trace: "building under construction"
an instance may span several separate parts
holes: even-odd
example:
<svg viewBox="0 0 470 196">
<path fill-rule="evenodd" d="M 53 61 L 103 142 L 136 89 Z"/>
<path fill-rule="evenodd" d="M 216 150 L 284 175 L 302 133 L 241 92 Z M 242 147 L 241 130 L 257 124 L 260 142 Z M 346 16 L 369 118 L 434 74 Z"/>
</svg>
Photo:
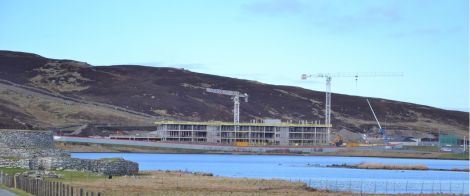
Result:
<svg viewBox="0 0 470 196">
<path fill-rule="evenodd" d="M 219 144 L 224 144 L 242 146 L 263 146 L 268 145 L 291 146 L 309 146 L 328 145 L 328 133 L 329 125 L 312 123 L 301 123 L 297 124 L 291 123 L 284 123 L 278 120 L 265 120 L 264 122 L 240 123 L 216 122 L 180 122 L 172 121 L 156 122 L 157 130 L 153 133 L 162 139 L 160 141 L 196 143 Z"/>
<path fill-rule="evenodd" d="M 163 141 L 174 142 L 200 143 L 213 144 L 224 144 L 240 146 L 269 146 L 273 145 L 284 146 L 308 146 L 329 145 L 329 129 L 331 125 L 328 120 L 326 124 L 310 123 L 302 121 L 297 124 L 291 123 L 284 123 L 277 119 L 267 119 L 261 122 L 239 123 L 240 108 L 240 98 L 244 98 L 246 103 L 248 100 L 248 94 L 228 90 L 207 88 L 206 92 L 230 96 L 234 103 L 234 119 L 233 123 L 223 122 L 177 122 L 173 121 L 157 122 L 157 131 L 153 132 Z"/>
</svg>

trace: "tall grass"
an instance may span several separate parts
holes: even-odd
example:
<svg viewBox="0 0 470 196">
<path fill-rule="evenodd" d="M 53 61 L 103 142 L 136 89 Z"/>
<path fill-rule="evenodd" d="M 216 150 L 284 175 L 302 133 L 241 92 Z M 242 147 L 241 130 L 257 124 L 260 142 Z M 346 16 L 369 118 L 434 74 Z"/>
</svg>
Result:
<svg viewBox="0 0 470 196">
<path fill-rule="evenodd" d="M 391 164 L 373 163 L 362 163 L 354 165 L 356 168 L 363 169 L 379 169 L 398 170 L 426 170 L 430 169 L 425 165 L 419 164 L 410 165 L 396 164 Z"/>
</svg>

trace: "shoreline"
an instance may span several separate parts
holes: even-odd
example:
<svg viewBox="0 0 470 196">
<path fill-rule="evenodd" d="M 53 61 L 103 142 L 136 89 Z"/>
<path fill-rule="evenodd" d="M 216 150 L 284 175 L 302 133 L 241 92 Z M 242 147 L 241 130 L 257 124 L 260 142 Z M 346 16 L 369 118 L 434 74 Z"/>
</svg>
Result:
<svg viewBox="0 0 470 196">
<path fill-rule="evenodd" d="M 419 152 L 415 153 L 403 152 L 385 152 L 363 151 L 356 150 L 332 152 L 299 153 L 281 153 L 277 152 L 269 153 L 241 152 L 214 151 L 187 149 L 179 149 L 163 148 L 134 146 L 107 144 L 68 143 L 60 142 L 56 142 L 56 147 L 69 151 L 72 153 L 134 153 L 141 154 L 145 153 L 150 154 L 203 154 L 226 155 L 248 155 L 285 156 L 331 156 L 354 157 L 366 157 L 389 158 L 414 159 L 446 160 L 468 160 L 468 154 L 457 154 L 457 155 L 445 153 L 431 152 Z"/>
</svg>

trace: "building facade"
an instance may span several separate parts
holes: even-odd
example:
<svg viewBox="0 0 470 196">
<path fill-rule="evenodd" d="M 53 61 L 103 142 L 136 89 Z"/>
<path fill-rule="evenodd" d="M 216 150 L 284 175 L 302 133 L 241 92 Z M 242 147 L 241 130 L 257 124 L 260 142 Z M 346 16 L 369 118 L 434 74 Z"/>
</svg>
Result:
<svg viewBox="0 0 470 196">
<path fill-rule="evenodd" d="M 166 121 L 164 122 L 157 122 L 157 131 L 153 132 L 163 141 L 174 142 L 200 143 L 221 144 L 225 144 L 241 146 L 264 146 L 268 145 L 291 146 L 309 146 L 328 145 L 328 132 L 329 126 L 318 124 L 297 124 L 276 122 L 270 123 L 240 123 L 238 124 L 222 122 L 176 122 Z"/>
</svg>

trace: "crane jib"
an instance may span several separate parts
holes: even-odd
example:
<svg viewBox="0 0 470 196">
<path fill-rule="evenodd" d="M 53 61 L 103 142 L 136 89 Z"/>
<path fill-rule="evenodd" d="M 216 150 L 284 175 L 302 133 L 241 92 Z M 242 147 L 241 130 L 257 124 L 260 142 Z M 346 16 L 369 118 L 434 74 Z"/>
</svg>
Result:
<svg viewBox="0 0 470 196">
<path fill-rule="evenodd" d="M 243 94 L 237 91 L 224 90 L 220 89 L 216 89 L 206 88 L 206 91 L 209 92 L 219 94 L 227 95 L 232 96 L 245 97 L 248 95 L 244 94 Z"/>
</svg>

